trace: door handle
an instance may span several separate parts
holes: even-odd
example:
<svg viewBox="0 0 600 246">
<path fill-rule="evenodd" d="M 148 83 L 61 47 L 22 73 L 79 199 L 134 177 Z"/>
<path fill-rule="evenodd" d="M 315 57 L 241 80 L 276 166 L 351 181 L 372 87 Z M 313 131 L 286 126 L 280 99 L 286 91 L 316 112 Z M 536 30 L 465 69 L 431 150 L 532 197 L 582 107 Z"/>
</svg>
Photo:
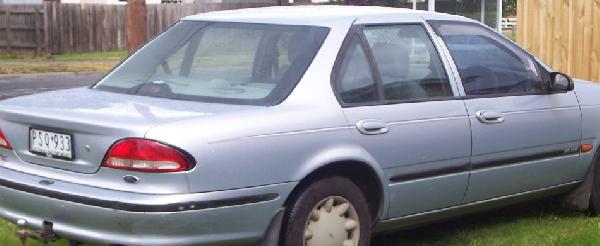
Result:
<svg viewBox="0 0 600 246">
<path fill-rule="evenodd" d="M 361 120 L 356 123 L 356 126 L 359 131 L 363 134 L 367 135 L 371 135 L 384 134 L 388 132 L 387 124 L 384 121 L 372 119 L 364 119 L 366 120 Z"/>
<path fill-rule="evenodd" d="M 504 115 L 501 113 L 489 111 L 478 111 L 475 115 L 480 122 L 486 124 L 491 124 L 500 123 L 504 122 Z"/>
</svg>

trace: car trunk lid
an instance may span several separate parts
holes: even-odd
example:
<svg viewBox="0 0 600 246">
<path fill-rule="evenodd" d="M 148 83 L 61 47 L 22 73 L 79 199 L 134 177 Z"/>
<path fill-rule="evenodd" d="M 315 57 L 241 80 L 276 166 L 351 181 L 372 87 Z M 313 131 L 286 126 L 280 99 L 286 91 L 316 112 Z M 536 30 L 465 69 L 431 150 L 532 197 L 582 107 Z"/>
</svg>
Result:
<svg viewBox="0 0 600 246">
<path fill-rule="evenodd" d="M 197 117 L 204 117 L 215 114 L 240 110 L 256 106 L 244 106 L 206 103 L 165 99 L 106 92 L 84 88 L 43 93 L 10 99 L 0 102 L 0 127 L 6 135 L 18 157 L 28 163 L 52 167 L 82 173 L 95 173 L 100 166 L 105 154 L 112 144 L 120 139 L 131 137 L 144 137 L 147 130 L 154 126 Z M 72 148 L 73 158 L 69 160 L 53 158 L 30 151 L 30 132 L 32 128 L 72 136 Z"/>
</svg>

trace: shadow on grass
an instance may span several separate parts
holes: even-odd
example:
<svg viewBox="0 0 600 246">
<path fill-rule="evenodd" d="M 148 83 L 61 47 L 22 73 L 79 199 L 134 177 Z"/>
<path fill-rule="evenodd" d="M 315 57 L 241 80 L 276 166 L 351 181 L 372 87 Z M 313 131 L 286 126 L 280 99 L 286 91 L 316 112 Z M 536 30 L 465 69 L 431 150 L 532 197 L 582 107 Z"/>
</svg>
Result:
<svg viewBox="0 0 600 246">
<path fill-rule="evenodd" d="M 555 234 L 566 233 L 554 228 L 561 227 L 586 227 L 596 226 L 596 218 L 592 218 L 590 214 L 566 209 L 560 206 L 560 197 L 553 197 L 483 212 L 477 213 L 455 218 L 441 222 L 426 225 L 413 229 L 401 231 L 377 238 L 372 242 L 372 246 L 427 245 L 499 245 L 514 244 L 527 245 L 533 242 L 540 244 L 544 233 Z M 563 235 L 550 235 L 564 241 Z"/>
</svg>

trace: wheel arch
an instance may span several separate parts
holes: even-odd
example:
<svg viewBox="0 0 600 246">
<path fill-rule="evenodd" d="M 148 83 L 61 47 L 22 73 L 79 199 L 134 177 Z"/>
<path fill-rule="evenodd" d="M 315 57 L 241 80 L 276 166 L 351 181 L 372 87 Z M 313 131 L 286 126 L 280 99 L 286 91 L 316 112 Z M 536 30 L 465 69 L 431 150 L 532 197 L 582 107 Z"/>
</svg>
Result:
<svg viewBox="0 0 600 246">
<path fill-rule="evenodd" d="M 337 175 L 349 178 L 359 186 L 366 196 L 374 224 L 379 218 L 384 218 L 387 213 L 388 205 L 388 200 L 387 191 L 388 181 L 382 169 L 376 161 L 370 154 L 360 147 L 348 146 L 331 149 L 317 154 L 303 165 L 296 174 L 296 178 L 299 182 L 285 200 L 284 205 L 288 206 L 307 185 L 313 180 L 326 176 Z"/>
</svg>

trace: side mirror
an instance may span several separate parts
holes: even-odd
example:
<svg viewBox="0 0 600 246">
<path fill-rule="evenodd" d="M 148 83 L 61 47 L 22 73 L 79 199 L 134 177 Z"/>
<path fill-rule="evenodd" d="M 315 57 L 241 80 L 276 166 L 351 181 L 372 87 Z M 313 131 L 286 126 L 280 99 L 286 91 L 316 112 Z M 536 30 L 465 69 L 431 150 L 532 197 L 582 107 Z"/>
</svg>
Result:
<svg viewBox="0 0 600 246">
<path fill-rule="evenodd" d="M 550 75 L 551 79 L 550 80 L 550 87 L 552 91 L 559 92 L 564 92 L 573 91 L 574 89 L 574 83 L 572 79 L 567 75 L 563 73 L 557 72 L 552 72 Z"/>
</svg>

